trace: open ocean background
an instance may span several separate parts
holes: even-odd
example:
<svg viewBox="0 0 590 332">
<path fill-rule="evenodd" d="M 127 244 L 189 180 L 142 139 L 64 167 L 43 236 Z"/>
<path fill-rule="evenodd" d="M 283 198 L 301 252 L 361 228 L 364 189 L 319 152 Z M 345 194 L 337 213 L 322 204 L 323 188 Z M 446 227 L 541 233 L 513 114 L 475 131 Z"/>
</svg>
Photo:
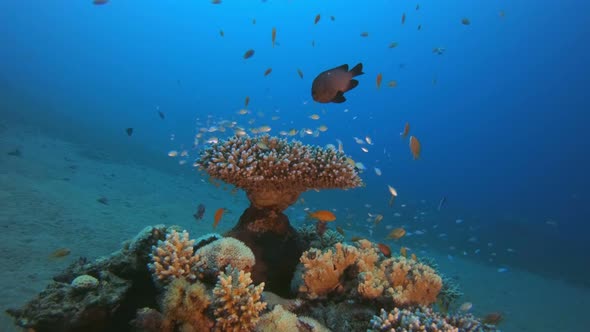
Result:
<svg viewBox="0 0 590 332">
<path fill-rule="evenodd" d="M 307 205 L 296 205 L 287 211 L 295 225 L 302 221 L 305 206 L 311 209 L 335 209 L 339 224 L 348 233 L 382 241 L 391 228 L 403 226 L 411 233 L 423 229 L 424 233 L 403 239 L 413 251 L 434 251 L 451 261 L 459 257 L 498 269 L 521 270 L 585 288 L 590 287 L 589 194 L 590 180 L 589 97 L 588 2 L 578 1 L 327 1 L 225 1 L 216 6 L 207 1 L 116 1 L 98 6 L 89 1 L 0 1 L 0 134 L 5 143 L 12 129 L 25 125 L 30 135 L 44 135 L 85 147 L 85 155 L 100 160 L 106 154 L 110 162 L 152 168 L 186 179 L 185 186 L 208 192 L 237 219 L 246 201 L 210 184 L 191 165 L 205 144 L 192 145 L 201 127 L 217 126 L 222 120 L 235 121 L 246 128 L 270 125 L 274 136 L 283 130 L 328 126 L 319 136 L 293 137 L 309 144 L 326 145 L 342 140 L 345 152 L 368 168 L 361 176 L 367 187 L 346 191 L 309 192 L 303 195 Z M 317 104 L 310 97 L 311 82 L 318 73 L 345 63 L 353 66 L 360 61 L 365 68 L 358 87 L 346 93 L 344 104 Z M 400 134 L 406 121 L 422 144 L 421 158 L 415 161 Z M 24 162 L 34 164 L 42 161 L 29 147 L 16 144 L 0 151 L 4 157 L 15 146 L 22 150 Z M 170 150 L 188 150 L 189 157 L 184 165 L 167 155 Z M 174 200 L 176 184 L 161 182 L 158 187 L 170 194 L 162 200 Z M 374 142 L 366 154 L 353 139 L 368 137 Z M 399 195 L 394 206 L 389 208 L 388 184 L 395 187 Z M 367 213 L 384 215 L 383 222 L 371 229 Z M 191 226 L 193 209 L 188 206 L 186 219 L 165 221 Z M 251 114 L 239 115 L 247 95 Z M 271 47 L 271 28 L 277 27 L 277 46 Z M 247 49 L 255 49 L 254 57 L 245 60 L 242 56 Z M 383 73 L 383 85 L 377 90 L 376 74 Z M 183 197 L 196 205 L 205 198 Z M 10 163 L 2 162 L 3 173 L 10 173 Z M 432 52 L 437 46 L 446 49 L 441 56 Z M 440 212 L 436 208 L 443 197 L 447 199 Z M 127 127 L 135 128 L 132 137 L 124 133 Z M 393 89 L 386 84 L 393 79 L 398 83 Z M 468 18 L 472 24 L 463 26 L 461 19 Z M 308 118 L 312 114 L 320 115 L 319 121 Z M 273 68 L 269 76 L 262 75 L 267 68 Z M 133 193 L 134 181 L 125 187 Z M 321 14 L 321 20 L 314 25 L 315 15 Z"/>
</svg>

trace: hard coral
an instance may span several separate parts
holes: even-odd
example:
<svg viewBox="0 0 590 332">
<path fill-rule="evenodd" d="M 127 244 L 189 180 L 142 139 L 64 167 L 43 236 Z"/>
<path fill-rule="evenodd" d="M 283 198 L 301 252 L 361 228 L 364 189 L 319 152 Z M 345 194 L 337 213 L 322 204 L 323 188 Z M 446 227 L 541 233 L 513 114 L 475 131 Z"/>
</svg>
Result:
<svg viewBox="0 0 590 332">
<path fill-rule="evenodd" d="M 201 264 L 198 269 L 200 272 L 208 276 L 215 276 L 215 277 L 229 265 L 242 271 L 249 272 L 255 263 L 255 258 L 251 249 L 242 242 L 233 238 L 228 237 L 216 240 L 208 244 L 197 250 L 196 254 L 201 258 Z"/>
<path fill-rule="evenodd" d="M 316 146 L 304 145 L 300 142 L 266 136 L 253 137 L 234 137 L 213 145 L 203 153 L 196 163 L 212 177 L 219 179 L 243 189 L 254 206 L 258 208 L 267 208 L 281 211 L 294 203 L 302 192 L 311 189 L 340 188 L 344 189 L 353 188 L 361 185 L 361 181 L 353 167 L 347 162 L 344 154 L 332 149 L 325 149 Z"/>
<path fill-rule="evenodd" d="M 228 266 L 225 271 L 219 274 L 218 281 L 213 291 L 215 297 L 214 302 L 216 322 L 214 331 L 244 332 L 251 331 L 258 321 L 260 312 L 266 308 L 266 303 L 261 301 L 261 297 L 264 287 L 264 282 L 256 286 L 252 285 L 250 274 Z"/>
<path fill-rule="evenodd" d="M 182 278 L 173 280 L 168 286 L 162 303 L 164 318 L 161 325 L 161 331 L 165 332 L 174 331 L 180 326 L 180 331 L 207 332 L 213 326 L 213 322 L 206 316 L 206 310 L 209 306 L 211 302 L 206 289 L 205 285 L 198 281 L 192 284 Z"/>
<path fill-rule="evenodd" d="M 158 245 L 152 247 L 152 252 L 151 256 L 153 263 L 148 265 L 150 269 L 158 280 L 164 283 L 168 283 L 177 278 L 185 278 L 189 280 L 196 280 L 196 275 L 190 269 L 199 264 L 199 257 L 193 255 L 193 248 L 194 240 L 189 240 L 189 234 L 184 230 L 180 235 L 177 231 L 173 230 L 166 235 L 165 241 L 158 241 Z"/>
<path fill-rule="evenodd" d="M 389 314 L 382 308 L 379 316 L 375 316 L 370 320 L 371 328 L 368 332 L 404 331 L 409 332 L 417 331 L 430 332 L 481 332 L 496 331 L 495 326 L 483 323 L 469 314 L 463 315 L 448 315 L 444 316 L 433 311 L 429 308 L 417 308 L 413 310 L 394 308 Z"/>
</svg>

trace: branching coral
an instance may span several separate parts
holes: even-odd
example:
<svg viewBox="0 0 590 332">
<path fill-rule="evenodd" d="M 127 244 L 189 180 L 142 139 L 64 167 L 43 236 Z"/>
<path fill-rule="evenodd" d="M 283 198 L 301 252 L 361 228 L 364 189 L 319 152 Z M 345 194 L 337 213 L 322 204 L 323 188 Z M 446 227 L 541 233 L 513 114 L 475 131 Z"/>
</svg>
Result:
<svg viewBox="0 0 590 332">
<path fill-rule="evenodd" d="M 189 233 L 184 230 L 181 234 L 173 230 L 166 235 L 165 241 L 158 241 L 158 245 L 152 247 L 151 259 L 153 263 L 148 265 L 150 269 L 154 274 L 157 279 L 164 283 L 168 283 L 177 278 L 185 278 L 189 280 L 196 280 L 196 275 L 190 270 L 199 264 L 199 259 L 198 255 L 193 255 L 193 247 L 194 241 L 189 239 Z"/>
<path fill-rule="evenodd" d="M 311 299 L 323 297 L 340 287 L 340 279 L 346 269 L 356 263 L 359 254 L 358 249 L 352 246 L 346 245 L 338 242 L 334 247 L 335 251 L 329 249 L 324 252 L 320 250 L 313 248 L 303 253 L 300 260 L 306 271 L 302 274 L 303 283 L 298 290 Z"/>
<path fill-rule="evenodd" d="M 417 332 L 456 332 L 460 331 L 465 332 L 487 332 L 496 331 L 495 326 L 482 323 L 470 314 L 460 315 L 448 315 L 444 316 L 433 311 L 429 308 L 417 308 L 413 310 L 395 308 L 389 313 L 382 309 L 379 316 L 374 316 L 370 322 L 371 328 L 367 332 L 384 332 L 388 331 Z"/>
<path fill-rule="evenodd" d="M 316 146 L 304 145 L 300 142 L 266 136 L 253 137 L 234 137 L 213 145 L 202 153 L 201 157 L 196 163 L 212 177 L 222 180 L 246 191 L 247 196 L 256 208 L 268 208 L 281 211 L 294 203 L 302 192 L 311 189 L 339 188 L 344 189 L 353 188 L 361 185 L 361 181 L 353 167 L 347 162 L 344 154 L 332 149 L 325 149 Z"/>
<path fill-rule="evenodd" d="M 198 281 L 192 284 L 181 278 L 173 281 L 168 285 L 166 291 L 162 304 L 164 319 L 162 323 L 161 332 L 174 331 L 176 326 L 180 326 L 180 331 L 207 332 L 213 326 L 213 322 L 206 315 L 206 311 L 211 302 L 205 286 Z"/>
<path fill-rule="evenodd" d="M 261 297 L 264 287 L 264 283 L 254 286 L 250 277 L 250 273 L 246 273 L 229 266 L 219 274 L 218 281 L 213 291 L 215 298 L 213 305 L 215 309 L 214 313 L 216 318 L 215 331 L 243 332 L 250 331 L 255 326 L 259 318 L 259 313 L 266 308 L 266 303 L 261 301 Z"/>
<path fill-rule="evenodd" d="M 201 262 L 193 271 L 198 275 L 202 274 L 215 276 L 229 265 L 242 271 L 249 272 L 255 263 L 255 258 L 251 249 L 242 242 L 233 238 L 228 237 L 216 240 L 208 244 L 197 250 L 196 255 L 200 256 Z"/>
</svg>

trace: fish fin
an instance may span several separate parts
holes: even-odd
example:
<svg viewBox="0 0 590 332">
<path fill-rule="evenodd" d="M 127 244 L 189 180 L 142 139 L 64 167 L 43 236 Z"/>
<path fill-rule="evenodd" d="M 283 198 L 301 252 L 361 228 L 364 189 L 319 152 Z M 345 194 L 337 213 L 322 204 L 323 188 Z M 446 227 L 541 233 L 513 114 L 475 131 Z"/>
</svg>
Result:
<svg viewBox="0 0 590 332">
<path fill-rule="evenodd" d="M 348 88 L 347 92 L 348 91 L 354 89 L 357 85 L 358 87 L 359 81 L 357 80 L 351 79 L 353 80 L 350 80 Z"/>
<path fill-rule="evenodd" d="M 336 103 L 342 103 L 346 101 L 346 99 L 343 94 L 344 93 L 340 91 L 339 90 L 337 94 L 331 101 L 331 102 Z"/>
<path fill-rule="evenodd" d="M 362 63 L 358 63 L 357 65 L 350 70 L 350 73 L 352 73 L 352 77 L 358 76 L 364 74 L 362 71 Z"/>
<path fill-rule="evenodd" d="M 336 69 L 340 69 L 345 71 L 348 72 L 348 64 L 344 64 L 340 66 L 335 68 Z"/>
</svg>

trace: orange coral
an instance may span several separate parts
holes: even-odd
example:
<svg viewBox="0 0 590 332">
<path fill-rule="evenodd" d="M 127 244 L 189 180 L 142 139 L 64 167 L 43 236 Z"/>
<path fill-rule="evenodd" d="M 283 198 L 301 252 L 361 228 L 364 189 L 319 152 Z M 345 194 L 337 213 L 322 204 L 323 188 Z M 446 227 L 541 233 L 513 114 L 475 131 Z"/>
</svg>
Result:
<svg viewBox="0 0 590 332">
<path fill-rule="evenodd" d="M 198 282 L 191 284 L 184 279 L 176 279 L 168 285 L 162 303 L 164 318 L 162 325 L 162 332 L 174 331 L 176 326 L 180 326 L 182 331 L 204 332 L 209 331 L 214 323 L 206 316 L 205 311 L 211 302 L 206 289 L 202 283 Z"/>
<path fill-rule="evenodd" d="M 242 332 L 251 331 L 256 324 L 259 318 L 259 313 L 266 308 L 266 303 L 261 301 L 261 297 L 264 287 L 264 283 L 254 286 L 249 274 L 228 266 L 225 271 L 219 274 L 218 281 L 213 291 L 215 297 L 214 302 L 216 322 L 214 330 L 217 331 Z"/>
<path fill-rule="evenodd" d="M 435 302 L 438 295 L 442 287 L 442 280 L 431 267 L 404 257 L 397 257 L 387 259 L 381 263 L 381 269 L 384 273 L 390 285 L 386 292 L 393 300 L 398 305 L 422 305 L 427 306 Z"/>
<path fill-rule="evenodd" d="M 359 255 L 358 248 L 340 243 L 335 243 L 335 253 L 330 249 L 325 252 L 314 248 L 304 252 L 300 259 L 305 268 L 302 278 L 304 283 L 300 286 L 299 291 L 305 294 L 308 298 L 313 299 L 325 296 L 340 287 L 340 278 L 346 269 L 355 263 Z"/>
<path fill-rule="evenodd" d="M 196 280 L 196 275 L 190 269 L 199 263 L 199 259 L 198 255 L 193 255 L 193 250 L 194 240 L 189 240 L 189 234 L 184 230 L 180 235 L 177 231 L 173 230 L 165 236 L 167 238 L 163 241 L 158 241 L 158 245 L 152 247 L 152 252 L 151 257 L 153 263 L 148 265 L 158 280 L 167 283 L 177 278 L 186 278 L 189 280 Z"/>
<path fill-rule="evenodd" d="M 311 299 L 324 297 L 341 286 L 341 279 L 345 270 L 352 266 L 356 267 L 354 271 L 358 272 L 356 290 L 360 297 L 368 299 L 390 299 L 397 305 L 429 305 L 435 302 L 436 298 L 442 287 L 442 280 L 433 269 L 426 265 L 401 257 L 384 259 L 374 244 L 366 240 L 362 240 L 357 243 L 359 248 L 338 243 L 335 246 L 335 252 L 328 250 L 324 252 L 314 248 L 304 252 L 300 259 L 305 271 L 302 276 L 303 281 L 298 290 Z"/>
</svg>

